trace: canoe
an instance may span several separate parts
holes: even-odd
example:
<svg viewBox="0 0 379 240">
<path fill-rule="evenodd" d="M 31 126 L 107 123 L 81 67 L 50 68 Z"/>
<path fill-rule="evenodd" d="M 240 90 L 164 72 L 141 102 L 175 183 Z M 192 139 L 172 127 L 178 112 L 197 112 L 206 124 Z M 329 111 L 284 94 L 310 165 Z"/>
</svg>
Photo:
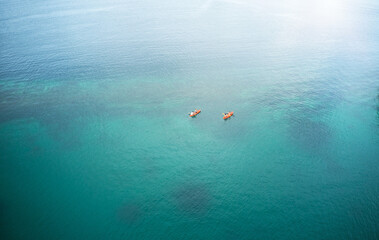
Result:
<svg viewBox="0 0 379 240">
<path fill-rule="evenodd" d="M 190 117 L 194 117 L 195 116 L 201 112 L 201 110 L 196 110 L 193 112 L 194 113 L 189 115 Z"/>
<path fill-rule="evenodd" d="M 230 112 L 226 114 L 224 114 L 223 119 L 227 119 L 231 117 L 234 113 L 235 112 Z"/>
</svg>

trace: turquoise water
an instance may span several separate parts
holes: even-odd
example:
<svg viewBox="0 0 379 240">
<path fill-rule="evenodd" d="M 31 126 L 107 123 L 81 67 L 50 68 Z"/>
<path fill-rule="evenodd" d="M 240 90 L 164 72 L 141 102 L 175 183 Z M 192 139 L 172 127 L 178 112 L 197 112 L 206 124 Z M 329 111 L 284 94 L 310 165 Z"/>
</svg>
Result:
<svg viewBox="0 0 379 240">
<path fill-rule="evenodd" d="M 328 1 L 324 0 L 250 1 L 245 0 L 205 1 L 41 1 L 10 1 L 0 0 L 0 239 L 312 239 L 379 239 L 379 3 L 374 0 Z M 199 107 L 203 111 L 195 118 L 189 118 L 187 112 Z M 221 112 L 234 111 L 235 116 L 224 122 Z"/>
</svg>

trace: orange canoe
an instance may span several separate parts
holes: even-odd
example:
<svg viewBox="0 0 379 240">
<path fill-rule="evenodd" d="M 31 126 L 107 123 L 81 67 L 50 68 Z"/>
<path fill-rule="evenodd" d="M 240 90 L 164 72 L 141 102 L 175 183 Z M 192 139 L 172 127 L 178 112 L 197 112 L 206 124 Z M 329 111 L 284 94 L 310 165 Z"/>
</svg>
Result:
<svg viewBox="0 0 379 240">
<path fill-rule="evenodd" d="M 223 119 L 227 119 L 231 117 L 234 113 L 235 112 L 230 112 L 226 114 L 224 114 Z"/>
<path fill-rule="evenodd" d="M 201 110 L 196 110 L 192 112 L 194 113 L 189 115 L 190 117 L 194 117 L 195 116 L 201 112 Z"/>
</svg>

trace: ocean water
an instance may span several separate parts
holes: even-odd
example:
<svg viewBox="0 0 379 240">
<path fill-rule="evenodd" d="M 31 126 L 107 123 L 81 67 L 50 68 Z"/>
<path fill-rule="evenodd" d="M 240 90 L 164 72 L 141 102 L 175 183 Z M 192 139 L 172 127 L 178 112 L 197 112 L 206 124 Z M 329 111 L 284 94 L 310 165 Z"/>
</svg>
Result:
<svg viewBox="0 0 379 240">
<path fill-rule="evenodd" d="M 379 239 L 379 2 L 375 0 L 261 0 L 108 1 L 93 0 L 11 1 L 0 0 L 0 239 L 222 239 Z M 196 107 L 203 110 L 196 118 L 189 118 L 187 114 Z M 234 111 L 235 116 L 224 122 L 221 112 Z"/>
</svg>

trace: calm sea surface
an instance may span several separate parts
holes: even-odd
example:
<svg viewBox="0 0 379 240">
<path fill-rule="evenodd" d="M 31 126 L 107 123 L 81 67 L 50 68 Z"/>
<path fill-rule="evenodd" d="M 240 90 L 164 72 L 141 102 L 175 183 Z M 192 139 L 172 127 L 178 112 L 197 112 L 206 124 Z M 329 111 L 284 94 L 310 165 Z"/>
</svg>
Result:
<svg viewBox="0 0 379 240">
<path fill-rule="evenodd" d="M 379 2 L 375 0 L 273 0 L 269 1 L 227 0 L 144 1 L 0 0 L 0 239 L 168 239 L 189 240 L 234 239 L 239 240 L 268 239 L 379 239 Z M 221 112 L 234 111 L 236 116 L 224 122 Z M 195 118 L 189 118 L 187 113 L 199 107 L 203 111 Z"/>
</svg>

